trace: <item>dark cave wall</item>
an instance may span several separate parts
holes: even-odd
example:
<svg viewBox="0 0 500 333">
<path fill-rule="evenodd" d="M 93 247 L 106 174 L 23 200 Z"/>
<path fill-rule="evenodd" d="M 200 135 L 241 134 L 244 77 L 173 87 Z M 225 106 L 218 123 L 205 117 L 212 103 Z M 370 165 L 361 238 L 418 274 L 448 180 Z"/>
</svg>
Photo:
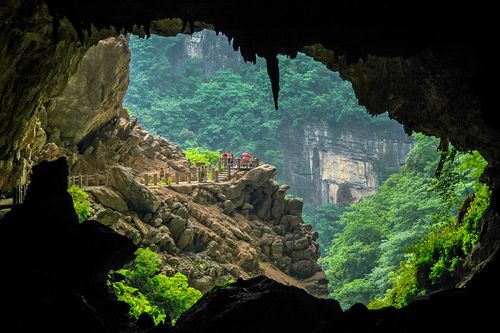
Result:
<svg viewBox="0 0 500 333">
<path fill-rule="evenodd" d="M 70 73 L 75 70 L 76 66 L 83 55 L 85 48 L 78 45 L 75 32 L 68 24 L 63 22 L 61 32 L 62 41 L 56 46 L 52 40 L 52 24 L 47 7 L 36 1 L 9 0 L 0 7 L 0 90 L 1 94 L 0 105 L 0 170 L 0 189 L 9 191 L 17 179 L 22 181 L 26 179 L 26 169 L 31 166 L 31 156 L 39 150 L 45 138 L 45 133 L 42 127 L 45 120 L 41 114 L 50 98 L 58 94 L 64 87 Z"/>
<path fill-rule="evenodd" d="M 326 49 L 320 45 L 304 47 L 305 53 L 324 63 L 330 69 L 339 72 L 342 77 L 352 83 L 360 104 L 365 105 L 372 114 L 380 114 L 388 110 L 391 117 L 403 124 L 407 132 L 416 131 L 435 136 L 451 141 L 453 145 L 462 150 L 478 149 L 491 163 L 499 159 L 500 143 L 499 126 L 490 120 L 481 104 L 479 92 L 479 57 L 472 50 L 463 48 L 444 50 L 425 50 L 408 57 L 383 57 L 372 55 L 352 63 L 346 62 L 346 58 Z"/>
</svg>

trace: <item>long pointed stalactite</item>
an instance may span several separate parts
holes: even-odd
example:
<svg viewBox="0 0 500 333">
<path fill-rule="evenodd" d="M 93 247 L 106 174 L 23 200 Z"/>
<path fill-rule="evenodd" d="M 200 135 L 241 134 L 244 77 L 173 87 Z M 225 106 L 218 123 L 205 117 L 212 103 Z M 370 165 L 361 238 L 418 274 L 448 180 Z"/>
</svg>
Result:
<svg viewBox="0 0 500 333">
<path fill-rule="evenodd" d="M 266 61 L 267 69 L 267 71 L 271 84 L 275 109 L 276 109 L 277 111 L 278 107 L 279 83 L 279 61 L 276 54 L 271 56 L 269 56 L 265 57 Z"/>
</svg>

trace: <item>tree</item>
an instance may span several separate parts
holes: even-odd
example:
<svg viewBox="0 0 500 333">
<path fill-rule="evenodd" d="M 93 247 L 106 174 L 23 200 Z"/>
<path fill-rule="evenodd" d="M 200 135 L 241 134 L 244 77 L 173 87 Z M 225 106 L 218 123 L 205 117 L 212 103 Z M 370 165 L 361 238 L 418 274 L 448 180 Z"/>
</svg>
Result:
<svg viewBox="0 0 500 333">
<path fill-rule="evenodd" d="M 91 205 L 88 199 L 88 194 L 77 186 L 77 185 L 72 184 L 68 190 L 72 198 L 75 211 L 77 215 L 80 223 L 82 222 L 90 216 L 91 212 Z"/>
<path fill-rule="evenodd" d="M 114 276 L 114 279 L 110 278 L 108 283 L 113 289 L 118 299 L 127 303 L 131 307 L 130 314 L 137 318 L 143 313 L 147 313 L 152 316 L 156 324 L 164 321 L 170 317 L 172 324 L 202 296 L 201 292 L 189 286 L 186 276 L 178 272 L 170 277 L 160 273 L 161 260 L 156 253 L 153 252 L 148 248 L 136 250 L 136 257 L 130 269 L 121 269 L 115 273 L 111 272 L 110 277 Z M 121 275 L 124 279 L 121 281 L 117 281 L 116 275 Z"/>
</svg>

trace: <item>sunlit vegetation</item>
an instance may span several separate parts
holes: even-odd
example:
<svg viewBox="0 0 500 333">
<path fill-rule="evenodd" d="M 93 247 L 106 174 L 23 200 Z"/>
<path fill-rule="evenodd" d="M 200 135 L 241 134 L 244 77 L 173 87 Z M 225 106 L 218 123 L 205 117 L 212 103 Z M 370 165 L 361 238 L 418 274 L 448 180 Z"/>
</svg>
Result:
<svg viewBox="0 0 500 333">
<path fill-rule="evenodd" d="M 91 214 L 91 205 L 88 199 L 88 194 L 76 185 L 71 185 L 68 191 L 72 197 L 74 208 L 80 222 L 81 222 L 88 218 Z"/>
<path fill-rule="evenodd" d="M 187 148 L 183 151 L 187 159 L 194 165 L 198 163 L 202 163 L 207 166 L 214 166 L 218 163 L 220 156 L 220 151 L 214 151 L 200 147 L 190 147 L 192 148 Z"/>
<path fill-rule="evenodd" d="M 335 215 L 326 217 L 332 220 L 331 224 L 324 222 L 318 225 L 334 236 L 321 262 L 329 279 L 330 296 L 339 300 L 344 307 L 359 302 L 367 304 L 372 300 L 371 307 L 379 307 L 387 305 L 402 306 L 414 297 L 437 289 L 449 281 L 478 237 L 479 221 L 489 205 L 490 192 L 486 185 L 478 182 L 486 163 L 477 151 L 470 154 L 458 152 L 452 147 L 443 157 L 443 166 L 438 179 L 434 173 L 440 159 L 437 139 L 416 135 L 417 142 L 400 172 L 392 175 L 380 186 L 380 191 L 346 208 L 339 218 Z M 471 201 L 462 220 L 457 222 L 461 203 L 467 198 Z"/>
<path fill-rule="evenodd" d="M 160 273 L 161 260 L 157 254 L 147 248 L 137 250 L 135 260 L 130 268 L 124 268 L 114 272 L 110 272 L 110 278 L 107 282 L 113 289 L 118 299 L 127 303 L 130 307 L 130 314 L 137 319 L 141 314 L 146 313 L 150 315 L 156 324 L 167 320 L 171 320 L 172 324 L 202 296 L 201 292 L 189 286 L 186 276 L 180 273 L 177 273 L 170 277 Z"/>
</svg>

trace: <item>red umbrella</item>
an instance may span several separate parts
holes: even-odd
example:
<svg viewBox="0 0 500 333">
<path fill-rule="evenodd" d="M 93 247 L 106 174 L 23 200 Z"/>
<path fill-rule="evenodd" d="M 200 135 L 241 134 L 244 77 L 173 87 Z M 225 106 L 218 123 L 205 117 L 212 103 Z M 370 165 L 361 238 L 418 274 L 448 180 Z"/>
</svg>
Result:
<svg viewBox="0 0 500 333">
<path fill-rule="evenodd" d="M 243 152 L 242 157 L 247 158 L 245 157 L 250 157 L 252 156 L 248 153 L 244 153 Z"/>
</svg>

